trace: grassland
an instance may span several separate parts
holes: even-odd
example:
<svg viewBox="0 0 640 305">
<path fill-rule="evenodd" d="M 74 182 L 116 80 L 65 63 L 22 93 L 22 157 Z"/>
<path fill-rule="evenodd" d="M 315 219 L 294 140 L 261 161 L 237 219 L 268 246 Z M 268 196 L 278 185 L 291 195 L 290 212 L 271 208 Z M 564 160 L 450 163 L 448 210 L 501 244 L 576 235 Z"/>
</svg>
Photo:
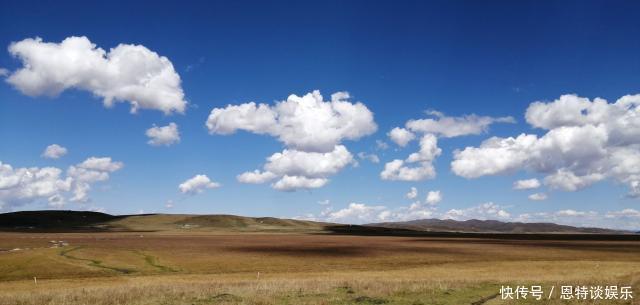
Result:
<svg viewBox="0 0 640 305">
<path fill-rule="evenodd" d="M 277 229 L 281 224 L 262 220 L 243 225 L 243 219 L 227 220 L 213 225 L 210 219 L 202 219 L 199 225 L 190 218 L 187 230 L 143 232 L 17 233 L 0 233 L 0 249 L 22 249 L 0 252 L 0 305 L 29 304 L 75 304 L 98 305 L 131 304 L 147 305 L 158 304 L 464 304 L 594 304 L 590 301 L 561 302 L 557 294 L 550 300 L 504 302 L 495 296 L 501 285 L 542 285 L 546 287 L 565 285 L 611 285 L 632 286 L 637 299 L 625 301 L 605 301 L 598 304 L 640 304 L 640 243 L 636 241 L 568 240 L 522 240 L 514 239 L 372 236 L 339 235 L 315 232 L 312 222 L 304 233 Z M 139 229 L 151 226 L 132 218 L 122 225 Z M 244 229 L 231 232 L 222 230 L 229 222 Z M 161 229 L 167 222 L 155 217 L 154 228 Z M 65 246 L 53 248 L 51 241 L 64 242 Z"/>
</svg>

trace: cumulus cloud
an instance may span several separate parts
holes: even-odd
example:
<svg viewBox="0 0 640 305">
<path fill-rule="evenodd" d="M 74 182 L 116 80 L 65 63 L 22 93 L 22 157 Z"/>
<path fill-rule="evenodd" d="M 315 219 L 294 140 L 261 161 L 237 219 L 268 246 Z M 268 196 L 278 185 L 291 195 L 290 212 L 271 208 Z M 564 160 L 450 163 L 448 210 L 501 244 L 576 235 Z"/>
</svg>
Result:
<svg viewBox="0 0 640 305">
<path fill-rule="evenodd" d="M 379 213 L 376 221 L 381 221 L 385 222 L 394 221 L 407 221 L 419 219 L 424 219 L 433 218 L 438 216 L 435 206 L 429 204 L 425 205 L 420 202 L 415 202 L 408 206 L 404 206 L 394 209 L 387 209 Z"/>
<path fill-rule="evenodd" d="M 73 179 L 73 195 L 70 200 L 73 202 L 79 202 L 83 203 L 89 201 L 88 193 L 91 189 L 91 185 L 97 182 L 109 180 L 111 173 L 119 170 L 125 165 L 121 162 L 114 161 L 109 157 L 91 157 L 80 163 L 74 166 L 70 166 L 67 171 L 67 175 Z"/>
<path fill-rule="evenodd" d="M 220 187 L 219 183 L 211 181 L 209 177 L 205 175 L 198 174 L 180 184 L 178 187 L 181 193 L 191 195 L 199 194 L 203 192 L 207 189 L 214 189 Z"/>
<path fill-rule="evenodd" d="M 460 220 L 477 219 L 482 220 L 493 219 L 497 219 L 508 220 L 511 214 L 508 212 L 501 206 L 492 202 L 488 202 L 476 206 L 463 209 L 452 209 L 446 212 L 443 216 L 443 218 L 448 219 Z"/>
<path fill-rule="evenodd" d="M 9 75 L 10 71 L 8 69 L 4 68 L 0 68 L 0 77 L 3 77 Z"/>
<path fill-rule="evenodd" d="M 253 172 L 246 172 L 241 174 L 236 177 L 239 182 L 251 184 L 260 184 L 268 182 L 276 178 L 278 176 L 275 174 L 267 171 L 263 172 L 262 172 L 258 170 L 254 170 Z"/>
<path fill-rule="evenodd" d="M 57 159 L 67 154 L 67 149 L 57 144 L 53 144 L 48 146 L 47 146 L 41 156 L 44 158 L 55 159 Z"/>
<path fill-rule="evenodd" d="M 68 37 L 59 43 L 45 42 L 40 38 L 30 38 L 10 44 L 9 53 L 22 61 L 23 67 L 11 73 L 6 81 L 28 96 L 55 96 L 68 89 L 76 89 L 88 91 L 97 96 L 102 97 L 105 106 L 110 107 L 117 102 L 130 102 L 132 112 L 142 109 L 152 109 L 159 110 L 167 114 L 174 112 L 183 113 L 186 106 L 180 78 L 169 59 L 156 53 L 141 45 L 121 44 L 107 51 L 97 47 L 86 37 Z"/>
<path fill-rule="evenodd" d="M 168 146 L 180 142 L 180 135 L 178 129 L 178 125 L 172 122 L 168 125 L 159 127 L 154 125 L 154 126 L 146 130 L 146 136 L 150 138 L 147 143 L 154 146 L 159 146 L 163 145 Z"/>
<path fill-rule="evenodd" d="M 540 181 L 538 179 L 532 178 L 533 179 L 519 180 L 513 183 L 513 189 L 518 190 L 526 190 L 539 188 L 541 185 Z"/>
<path fill-rule="evenodd" d="M 334 212 L 329 213 L 326 219 L 329 221 L 338 222 L 359 223 L 371 221 L 373 219 L 380 219 L 378 217 L 380 212 L 386 209 L 384 206 L 372 206 L 361 203 L 350 203 L 347 208 L 344 208 Z"/>
<path fill-rule="evenodd" d="M 437 145 L 437 139 L 434 135 L 430 134 L 426 134 L 421 138 L 420 143 L 420 148 L 418 152 L 410 154 L 406 161 L 410 163 L 419 162 L 432 162 L 436 157 L 440 155 L 442 151 Z"/>
<path fill-rule="evenodd" d="M 547 195 L 544 193 L 535 193 L 528 196 L 528 199 L 534 201 L 543 201 L 547 199 Z"/>
<path fill-rule="evenodd" d="M 556 100 L 550 103 L 539 101 L 531 103 L 525 113 L 526 121 L 534 127 L 549 130 L 559 127 L 568 126 L 572 126 L 595 125 L 603 122 L 612 115 L 615 116 L 625 115 L 628 110 L 626 105 L 610 105 L 606 100 L 599 98 L 595 98 L 592 102 L 587 98 L 580 97 L 576 95 L 563 95 Z"/>
<path fill-rule="evenodd" d="M 419 181 L 427 179 L 431 179 L 435 177 L 436 173 L 434 168 L 432 164 L 426 162 L 418 166 L 412 167 L 405 166 L 405 161 L 403 160 L 396 159 L 385 164 L 384 170 L 380 173 L 380 177 L 384 180 L 409 181 Z"/>
<path fill-rule="evenodd" d="M 403 128 L 395 127 L 387 134 L 391 140 L 399 146 L 404 147 L 411 141 L 416 138 L 415 134 Z"/>
<path fill-rule="evenodd" d="M 349 101 L 349 93 L 339 92 L 333 94 L 330 101 L 325 101 L 319 91 L 314 91 L 303 96 L 291 95 L 284 101 L 276 102 L 275 105 L 248 103 L 237 105 L 229 105 L 224 108 L 213 108 L 205 125 L 211 134 L 227 135 L 242 130 L 258 134 L 265 134 L 275 137 L 287 147 L 280 153 L 276 153 L 269 157 L 262 170 L 256 170 L 243 173 L 237 176 L 238 181 L 245 183 L 263 183 L 278 179 L 272 184 L 272 188 L 283 191 L 293 191 L 297 189 L 309 189 L 322 187 L 329 181 L 328 177 L 337 173 L 349 164 L 356 164 L 353 156 L 341 142 L 345 140 L 355 140 L 375 132 L 377 127 L 373 119 L 373 114 L 362 102 L 353 103 Z M 365 158 L 373 162 L 380 161 L 376 155 L 360 154 L 360 158 Z"/>
<path fill-rule="evenodd" d="M 384 170 L 380 173 L 380 177 L 384 180 L 415 181 L 419 181 L 427 179 L 431 179 L 435 177 L 436 173 L 432 163 L 435 158 L 440 155 L 442 151 L 437 145 L 437 138 L 431 134 L 425 134 L 420 141 L 420 149 L 418 152 L 410 154 L 406 160 L 397 159 L 385 164 Z M 417 163 L 417 166 L 407 166 L 412 163 Z"/>
<path fill-rule="evenodd" d="M 23 205 L 41 199 L 47 200 L 51 206 L 58 206 L 63 205 L 64 201 L 62 194 L 69 191 L 72 186 L 72 178 L 62 176 L 63 171 L 54 167 L 48 167 L 40 168 L 36 167 L 26 168 L 14 168 L 8 164 L 0 162 L 0 205 L 5 208 Z"/>
<path fill-rule="evenodd" d="M 438 111 L 427 111 L 428 118 L 407 121 L 404 128 L 397 127 L 392 129 L 388 134 L 391 140 L 403 148 L 405 146 L 416 137 L 414 133 L 419 133 L 423 134 L 420 141 L 420 151 L 413 153 L 405 160 L 396 159 L 386 164 L 384 169 L 379 176 L 384 180 L 417 181 L 434 178 L 436 173 L 432 163 L 436 157 L 440 155 L 441 149 L 437 147 L 437 137 L 444 137 L 448 138 L 469 135 L 475 135 L 487 132 L 490 125 L 496 123 L 513 123 L 516 121 L 511 117 L 505 117 L 497 118 L 482 116 L 478 116 L 474 114 L 457 117 L 449 117 Z M 413 162 L 420 162 L 419 166 L 408 166 L 405 164 Z"/>
<path fill-rule="evenodd" d="M 411 187 L 409 192 L 404 196 L 409 199 L 414 199 L 418 196 L 418 192 L 417 188 L 413 187 Z"/>
<path fill-rule="evenodd" d="M 555 189 L 559 189 L 567 191 L 575 191 L 581 189 L 605 178 L 604 174 L 598 173 L 587 174 L 580 176 L 576 175 L 575 173 L 569 170 L 561 168 L 556 172 L 547 176 L 544 180 L 545 184 L 550 186 L 550 188 Z"/>
<path fill-rule="evenodd" d="M 210 133 L 226 135 L 242 130 L 258 134 L 266 134 L 276 137 L 288 147 L 299 150 L 311 152 L 327 152 L 331 151 L 344 140 L 356 140 L 364 136 L 374 133 L 377 129 L 372 112 L 361 102 L 353 103 L 349 102 L 349 94 L 345 92 L 334 93 L 329 101 L 324 101 L 320 92 L 316 90 L 303 96 L 291 95 L 285 101 L 281 101 L 272 106 L 267 104 L 257 104 L 253 102 L 237 105 L 229 105 L 224 108 L 214 108 L 209 115 L 206 125 Z"/>
<path fill-rule="evenodd" d="M 451 164 L 452 170 L 457 175 L 467 178 L 475 178 L 486 175 L 490 175 L 513 172 L 520 168 L 530 157 L 529 153 L 530 147 L 534 146 L 537 140 L 537 136 L 533 135 L 526 135 L 522 134 L 516 138 L 503 138 L 493 137 L 483 142 L 478 148 L 474 147 L 468 147 L 461 151 L 454 151 L 454 160 Z"/>
<path fill-rule="evenodd" d="M 551 188 L 569 191 L 575 191 L 602 180 L 609 178 L 629 186 L 629 196 L 636 197 L 640 180 L 640 106 L 640 95 L 631 95 L 623 96 L 614 103 L 609 103 L 603 99 L 597 98 L 592 101 L 573 95 L 564 95 L 552 102 L 533 102 L 526 111 L 526 120 L 533 127 L 547 130 L 544 135 L 522 134 L 516 137 L 500 138 L 494 137 L 482 142 L 479 147 L 470 147 L 454 152 L 454 159 L 451 165 L 454 173 L 467 178 L 475 178 L 487 175 L 505 174 L 521 170 L 526 170 L 545 174 L 544 183 Z"/>
<path fill-rule="evenodd" d="M 273 184 L 272 187 L 277 190 L 284 191 L 294 191 L 300 189 L 311 189 L 323 187 L 329 180 L 325 178 L 311 178 L 304 176 L 293 176 L 285 175 Z"/>
<path fill-rule="evenodd" d="M 335 174 L 353 162 L 353 157 L 344 145 L 336 145 L 332 151 L 323 153 L 302 151 L 286 149 L 281 153 L 276 153 L 267 158 L 267 162 L 264 166 L 265 170 L 280 176 L 288 175 L 293 176 L 303 176 L 307 177 L 320 178 Z"/>
<path fill-rule="evenodd" d="M 119 170 L 124 166 L 121 162 L 114 162 L 109 158 L 98 158 L 92 157 L 79 164 L 69 167 L 65 176 L 63 170 L 55 167 L 46 167 L 14 168 L 8 164 L 0 162 L 0 207 L 11 208 L 41 200 L 46 200 L 51 207 L 62 207 L 65 203 L 67 193 L 72 192 L 71 201 L 80 202 L 85 202 L 89 200 L 88 193 L 92 184 L 101 181 L 109 180 L 109 173 Z"/>
<path fill-rule="evenodd" d="M 436 191 L 429 191 L 425 200 L 426 203 L 430 205 L 435 205 L 442 201 L 443 195 L 442 197 L 442 193 L 438 190 Z"/>
<path fill-rule="evenodd" d="M 474 114 L 457 117 L 449 117 L 438 111 L 430 111 L 426 113 L 431 117 L 422 119 L 410 120 L 406 123 L 406 128 L 414 132 L 429 133 L 448 138 L 469 135 L 478 135 L 487 132 L 490 125 L 496 123 L 515 123 L 515 119 L 511 117 L 499 117 L 497 118 L 485 116 L 479 116 Z"/>
<path fill-rule="evenodd" d="M 90 170 L 110 172 L 117 171 L 123 167 L 123 162 L 118 162 L 112 161 L 111 157 L 90 157 L 78 165 L 78 167 Z"/>
</svg>

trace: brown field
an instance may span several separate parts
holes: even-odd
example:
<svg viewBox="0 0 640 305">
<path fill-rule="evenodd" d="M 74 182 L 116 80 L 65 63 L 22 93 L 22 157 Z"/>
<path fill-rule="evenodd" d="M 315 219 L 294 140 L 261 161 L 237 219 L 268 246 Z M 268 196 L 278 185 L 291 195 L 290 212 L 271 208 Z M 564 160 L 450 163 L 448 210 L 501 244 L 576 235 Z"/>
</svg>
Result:
<svg viewBox="0 0 640 305">
<path fill-rule="evenodd" d="M 0 305 L 28 304 L 297 304 L 479 304 L 486 298 L 485 304 L 563 304 L 556 295 L 550 300 L 504 302 L 495 296 L 501 285 L 541 285 L 545 287 L 565 285 L 608 285 L 633 286 L 634 293 L 640 293 L 640 243 L 636 241 L 514 240 L 502 239 L 369 236 L 357 236 L 322 234 L 181 233 L 0 233 Z M 603 301 L 602 304 L 640 304 L 627 301 Z M 53 248 L 50 240 L 63 241 L 69 245 Z M 594 304 L 591 302 L 574 300 L 565 304 Z"/>
</svg>

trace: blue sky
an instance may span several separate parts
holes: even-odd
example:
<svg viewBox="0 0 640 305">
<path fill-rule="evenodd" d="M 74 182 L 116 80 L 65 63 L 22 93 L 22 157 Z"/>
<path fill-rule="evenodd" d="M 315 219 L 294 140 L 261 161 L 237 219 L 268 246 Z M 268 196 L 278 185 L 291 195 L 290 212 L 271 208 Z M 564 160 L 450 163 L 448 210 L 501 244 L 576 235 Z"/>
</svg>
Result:
<svg viewBox="0 0 640 305">
<path fill-rule="evenodd" d="M 16 197 L 15 192 L 0 195 L 5 210 L 54 208 L 77 209 L 101 209 L 117 214 L 144 212 L 185 213 L 225 213 L 252 216 L 302 217 L 345 222 L 363 222 L 423 217 L 483 218 L 532 221 L 545 220 L 574 224 L 632 228 L 640 227 L 640 204 L 632 191 L 636 173 L 617 173 L 606 155 L 606 165 L 594 164 L 590 152 L 571 154 L 559 148 L 542 149 L 542 159 L 561 158 L 564 163 L 550 167 L 528 159 L 509 169 L 471 178 L 453 170 L 454 150 L 476 147 L 489 137 L 516 137 L 522 133 L 542 137 L 559 122 L 531 124 L 524 115 L 535 100 L 550 104 L 567 93 L 592 100 L 598 96 L 613 104 L 621 97 L 640 93 L 640 22 L 635 14 L 640 5 L 631 1 L 495 2 L 483 3 L 473 1 L 409 2 L 324 1 L 320 2 L 169 2 L 158 4 L 115 2 L 88 4 L 84 2 L 46 3 L 24 1 L 0 5 L 0 65 L 6 72 L 0 85 L 0 162 L 13 168 L 6 179 L 20 168 L 59 168 L 61 181 L 70 176 L 70 166 L 107 173 L 109 178 L 91 182 L 85 202 L 71 202 L 75 186 L 63 187 L 64 206 L 51 206 L 47 200 L 51 194 Z M 376 132 L 364 132 L 355 139 L 340 138 L 336 145 L 345 145 L 354 160 L 326 177 L 329 181 L 322 187 L 283 192 L 269 187 L 273 182 L 249 184 L 239 182 L 236 175 L 262 168 L 267 157 L 287 149 L 301 149 L 278 140 L 278 136 L 240 130 L 230 135 L 219 134 L 205 126 L 212 109 L 251 102 L 273 104 L 293 94 L 301 96 L 318 89 L 328 104 L 334 92 L 350 92 L 350 103 L 360 102 L 372 113 Z M 85 38 L 106 52 L 120 44 L 139 45 L 170 60 L 186 102 L 184 113 L 166 113 L 157 109 L 141 109 L 132 115 L 128 100 L 105 108 L 97 91 L 72 85 L 58 94 L 52 94 L 49 84 L 32 96 L 21 91 L 31 79 L 11 83 L 10 77 L 25 66 L 25 59 L 8 51 L 10 44 L 39 36 L 43 43 L 59 43 L 72 36 Z M 493 123 L 483 133 L 452 137 L 436 135 L 440 154 L 431 160 L 436 176 L 415 181 L 384 180 L 380 175 L 389 161 L 406 159 L 420 148 L 418 140 L 424 133 L 413 131 L 417 139 L 400 148 L 386 134 L 412 119 L 436 118 L 426 112 L 433 109 L 453 118 L 468 115 L 514 118 L 515 123 Z M 171 145 L 150 146 L 145 132 L 154 125 L 161 127 L 173 122 L 179 127 L 180 141 Z M 555 185 L 544 178 L 567 168 L 584 180 L 587 174 L 599 176 L 573 190 Z M 200 173 L 217 184 L 183 193 L 177 186 Z M 122 168 L 107 170 L 81 164 L 90 157 L 109 157 Z M 46 147 L 55 143 L 67 149 L 67 154 L 56 159 L 41 157 Z M 514 181 L 537 178 L 542 186 L 529 190 L 513 190 Z M 428 191 L 440 191 L 441 201 L 429 204 L 426 199 Z M 376 154 L 379 164 L 358 158 L 357 153 Z M 545 194 L 547 200 L 531 200 L 527 197 L 535 193 Z M 419 194 L 413 200 L 405 196 L 414 186 Z M 626 151 L 638 151 L 635 141 L 623 147 Z M 382 150 L 375 141 L 384 141 L 389 147 Z M 171 199 L 173 208 L 164 206 Z M 501 218 L 500 210 L 510 214 Z"/>
</svg>

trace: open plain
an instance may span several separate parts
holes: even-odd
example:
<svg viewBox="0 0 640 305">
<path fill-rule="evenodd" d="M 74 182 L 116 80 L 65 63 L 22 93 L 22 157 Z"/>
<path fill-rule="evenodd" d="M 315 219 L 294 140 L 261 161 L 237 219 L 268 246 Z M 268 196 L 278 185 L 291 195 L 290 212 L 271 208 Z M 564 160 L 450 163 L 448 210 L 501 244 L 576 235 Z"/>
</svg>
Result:
<svg viewBox="0 0 640 305">
<path fill-rule="evenodd" d="M 377 234 L 338 234 L 321 230 L 311 222 L 267 223 L 263 220 L 248 225 L 246 218 L 234 223 L 236 230 L 224 229 L 229 223 L 191 221 L 191 226 L 167 216 L 147 216 L 110 222 L 111 229 L 116 223 L 130 230 L 55 232 L 0 232 L 0 305 L 29 304 L 78 304 L 95 305 L 140 304 L 441 304 L 593 304 L 593 301 L 576 300 L 560 301 L 558 289 L 563 285 L 632 286 L 635 298 L 627 300 L 603 300 L 601 304 L 636 304 L 640 290 L 640 242 L 631 238 L 616 240 L 606 236 L 531 235 L 528 239 L 521 235 L 437 236 L 426 234 L 411 236 L 381 236 Z M 541 285 L 547 294 L 553 285 L 556 292 L 539 300 L 502 300 L 498 294 L 500 286 Z M 145 226 L 154 230 L 140 230 Z"/>
</svg>

